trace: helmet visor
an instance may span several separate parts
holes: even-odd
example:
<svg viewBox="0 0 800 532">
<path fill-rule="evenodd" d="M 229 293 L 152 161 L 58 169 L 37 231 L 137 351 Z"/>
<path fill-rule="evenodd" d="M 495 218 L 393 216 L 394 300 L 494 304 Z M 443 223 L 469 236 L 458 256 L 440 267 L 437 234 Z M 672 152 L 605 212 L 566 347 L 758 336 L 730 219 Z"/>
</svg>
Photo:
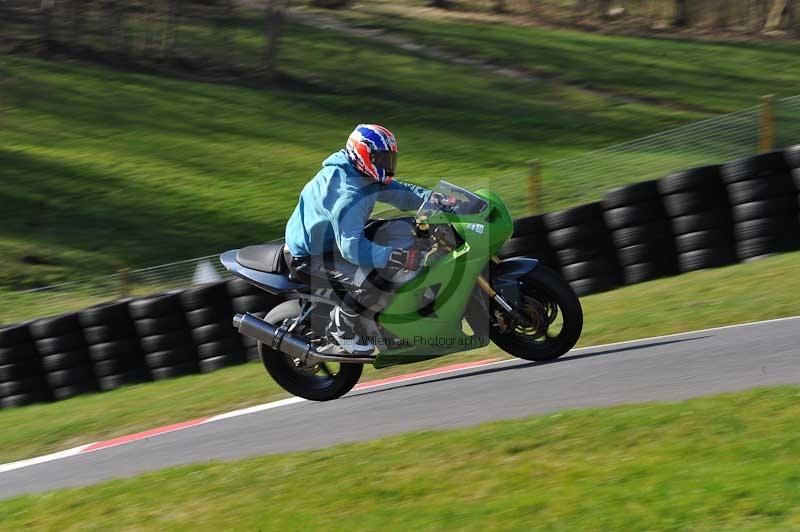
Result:
<svg viewBox="0 0 800 532">
<path fill-rule="evenodd" d="M 389 151 L 379 151 L 372 154 L 372 161 L 374 165 L 384 170 L 388 176 L 395 176 L 397 165 L 397 152 Z"/>
</svg>

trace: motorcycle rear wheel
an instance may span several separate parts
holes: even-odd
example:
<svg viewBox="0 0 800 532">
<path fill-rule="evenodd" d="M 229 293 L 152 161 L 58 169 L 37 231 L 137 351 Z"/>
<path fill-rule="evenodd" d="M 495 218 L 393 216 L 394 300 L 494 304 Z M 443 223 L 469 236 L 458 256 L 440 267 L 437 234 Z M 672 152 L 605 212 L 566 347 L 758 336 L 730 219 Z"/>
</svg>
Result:
<svg viewBox="0 0 800 532">
<path fill-rule="evenodd" d="M 289 393 L 312 401 L 326 401 L 336 399 L 350 391 L 360 379 L 363 369 L 363 364 L 322 362 L 312 367 L 296 367 L 290 357 L 259 342 L 258 349 L 262 363 L 273 380 Z M 296 299 L 280 304 L 267 314 L 264 320 L 273 325 L 280 325 L 284 320 L 297 317 L 300 313 L 300 304 Z M 299 331 L 294 334 L 312 336 L 311 331 Z"/>
<path fill-rule="evenodd" d="M 577 296 L 568 283 L 554 271 L 540 263 L 534 270 L 520 278 L 520 301 L 513 303 L 521 312 L 531 319 L 532 325 L 527 327 L 514 324 L 506 324 L 505 329 L 499 320 L 491 326 L 490 338 L 499 347 L 509 354 L 523 359 L 542 362 L 555 359 L 567 353 L 577 342 L 582 332 L 583 320 L 582 308 Z M 504 314 L 493 304 L 493 315 L 498 316 Z"/>
</svg>

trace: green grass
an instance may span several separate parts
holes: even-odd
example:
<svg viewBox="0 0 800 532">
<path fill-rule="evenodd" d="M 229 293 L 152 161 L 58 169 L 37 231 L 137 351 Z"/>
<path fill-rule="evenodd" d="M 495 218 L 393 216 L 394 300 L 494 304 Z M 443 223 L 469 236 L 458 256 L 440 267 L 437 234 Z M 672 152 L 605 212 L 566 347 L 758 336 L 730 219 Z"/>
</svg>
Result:
<svg viewBox="0 0 800 532">
<path fill-rule="evenodd" d="M 85 443 L 265 402 L 286 395 L 267 376 L 259 364 L 249 364 L 208 374 L 133 386 L 101 394 L 83 396 L 61 402 L 0 411 L 0 426 L 15 428 L 0 432 L 0 462 L 12 461 Z M 678 277 L 660 280 L 584 298 L 585 325 L 580 345 L 585 346 L 679 332 L 703 328 L 800 314 L 800 305 L 796 296 L 800 291 L 800 277 L 796 273 L 800 263 L 800 252 L 773 257 L 757 262 L 692 273 Z M 367 368 L 363 380 L 418 370 L 438 365 L 503 355 L 493 345 L 486 349 L 412 365 L 377 371 Z"/>
<path fill-rule="evenodd" d="M 111 273 L 122 267 L 142 267 L 219 252 L 231 247 L 280 236 L 301 187 L 316 171 L 322 159 L 341 146 L 355 122 L 380 121 L 396 131 L 401 144 L 401 177 L 427 184 L 443 177 L 469 185 L 488 184 L 502 193 L 518 213 L 524 209 L 524 197 L 520 194 L 528 158 L 553 160 L 690 121 L 706 115 L 602 97 L 564 86 L 524 84 L 424 58 L 377 43 L 290 24 L 283 42 L 281 64 L 291 83 L 260 89 L 179 80 L 170 77 L 120 72 L 71 62 L 49 62 L 16 56 L 0 56 L 2 112 L 0 136 L 0 289 L 17 289 Z M 258 33 L 243 28 L 237 40 L 241 57 L 258 58 Z"/>
<path fill-rule="evenodd" d="M 316 451 L 173 468 L 89 487 L 0 501 L 6 530 L 141 530 L 505 530 L 796 530 L 800 525 L 800 476 L 796 465 L 800 446 L 800 387 L 777 387 L 696 399 L 680 403 L 634 405 L 603 409 L 569 411 L 547 416 L 488 424 L 466 429 L 416 433 Z"/>
</svg>

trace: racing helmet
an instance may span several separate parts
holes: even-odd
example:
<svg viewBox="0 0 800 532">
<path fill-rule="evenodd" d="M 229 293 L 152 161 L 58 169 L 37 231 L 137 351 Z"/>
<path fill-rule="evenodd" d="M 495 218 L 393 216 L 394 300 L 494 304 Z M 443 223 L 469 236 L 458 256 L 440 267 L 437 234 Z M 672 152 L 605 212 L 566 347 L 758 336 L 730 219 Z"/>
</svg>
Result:
<svg viewBox="0 0 800 532">
<path fill-rule="evenodd" d="M 363 175 L 369 177 L 382 184 L 390 184 L 397 169 L 397 142 L 392 132 L 382 126 L 375 124 L 359 124 L 350 135 L 346 144 L 346 151 L 349 162 Z"/>
</svg>

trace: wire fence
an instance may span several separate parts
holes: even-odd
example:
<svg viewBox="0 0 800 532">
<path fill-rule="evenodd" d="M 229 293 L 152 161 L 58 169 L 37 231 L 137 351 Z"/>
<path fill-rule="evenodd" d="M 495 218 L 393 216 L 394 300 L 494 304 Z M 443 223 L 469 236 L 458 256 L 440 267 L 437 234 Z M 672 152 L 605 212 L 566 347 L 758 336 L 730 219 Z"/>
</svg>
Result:
<svg viewBox="0 0 800 532">
<path fill-rule="evenodd" d="M 547 164 L 543 169 L 539 210 L 545 212 L 567 207 L 581 202 L 598 200 L 608 189 L 633 182 L 659 178 L 673 171 L 703 165 L 717 164 L 758 153 L 764 129 L 763 120 L 764 106 L 755 106 L 750 108 L 584 154 L 580 156 Z M 771 128 L 776 149 L 800 142 L 800 96 L 774 101 L 774 118 L 767 127 Z"/>
<path fill-rule="evenodd" d="M 35 318 L 55 315 L 73 311 L 120 298 L 142 296 L 188 287 L 192 285 L 206 283 L 230 278 L 230 274 L 222 266 L 217 255 L 212 255 L 153 267 L 120 272 L 115 274 L 0 295 L 0 325 Z"/>
<path fill-rule="evenodd" d="M 702 165 L 721 163 L 758 153 L 763 131 L 763 107 L 756 106 L 738 112 L 722 116 L 552 163 L 544 167 L 538 198 L 538 211 L 545 212 L 599 199 L 610 188 L 638 181 L 658 178 L 676 170 Z M 122 297 L 147 295 L 227 278 L 230 274 L 221 266 L 218 256 L 214 255 L 25 291 L 0 294 L 0 324 L 69 312 Z M 774 119 L 770 121 L 775 147 L 779 148 L 800 143 L 800 96 L 774 101 Z M 469 188 L 495 188 L 499 183 L 512 190 L 495 190 L 507 199 L 514 215 L 530 214 L 530 186 L 522 172 L 515 172 L 506 179 L 481 179 L 460 183 Z"/>
</svg>

